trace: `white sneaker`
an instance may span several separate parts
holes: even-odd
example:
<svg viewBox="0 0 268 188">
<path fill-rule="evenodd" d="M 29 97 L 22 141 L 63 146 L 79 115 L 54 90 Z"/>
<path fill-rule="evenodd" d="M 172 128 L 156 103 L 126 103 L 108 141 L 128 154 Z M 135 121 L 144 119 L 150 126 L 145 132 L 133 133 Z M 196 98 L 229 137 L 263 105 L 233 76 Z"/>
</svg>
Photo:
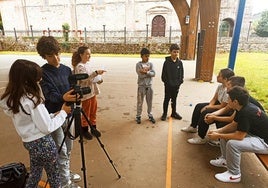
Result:
<svg viewBox="0 0 268 188">
<path fill-rule="evenodd" d="M 199 137 L 194 137 L 196 138 L 192 138 L 187 140 L 189 142 L 187 143 L 194 144 L 206 144 L 207 143 L 207 139 L 203 138 L 205 139 L 203 139 Z"/>
<path fill-rule="evenodd" d="M 62 186 L 62 188 L 81 188 L 81 187 L 70 180 L 69 181 L 67 184 L 67 185 Z"/>
<path fill-rule="evenodd" d="M 230 172 L 227 169 L 227 171 L 223 173 L 219 173 L 215 175 L 215 178 L 220 181 L 222 182 L 235 183 L 240 182 L 241 180 L 241 174 L 235 175 Z"/>
<path fill-rule="evenodd" d="M 210 140 L 209 139 L 208 144 L 215 147 L 220 147 L 220 141 L 216 140 Z"/>
<path fill-rule="evenodd" d="M 80 175 L 72 172 L 70 172 L 70 180 L 73 182 L 77 182 L 81 181 L 81 179 Z"/>
<path fill-rule="evenodd" d="M 181 131 L 191 133 L 196 133 L 197 132 L 197 128 L 191 127 L 193 126 L 187 126 L 189 127 L 185 127 L 181 129 Z"/>
<path fill-rule="evenodd" d="M 214 159 L 216 160 L 210 160 L 210 164 L 217 167 L 225 167 L 226 169 L 227 166 L 226 159 L 225 159 L 222 157 L 218 158 Z"/>
</svg>

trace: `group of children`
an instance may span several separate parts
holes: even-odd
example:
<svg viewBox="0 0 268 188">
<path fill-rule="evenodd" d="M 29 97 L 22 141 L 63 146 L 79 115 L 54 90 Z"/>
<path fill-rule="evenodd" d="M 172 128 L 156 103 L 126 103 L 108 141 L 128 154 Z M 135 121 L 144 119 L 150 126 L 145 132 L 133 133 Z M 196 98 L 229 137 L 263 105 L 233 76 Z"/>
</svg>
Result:
<svg viewBox="0 0 268 188">
<path fill-rule="evenodd" d="M 9 79 L 6 89 L 1 97 L 0 103 L 0 107 L 4 109 L 5 113 L 11 117 L 17 132 L 21 138 L 24 146 L 29 151 L 30 161 L 30 172 L 25 187 L 30 188 L 36 188 L 42 176 L 42 170 L 45 169 L 50 187 L 53 188 L 80 188 L 75 182 L 81 181 L 80 175 L 70 172 L 70 156 L 73 145 L 73 141 L 70 137 L 66 136 L 69 126 L 69 120 L 72 116 L 72 110 L 77 101 L 80 96 L 71 87 L 69 79 L 72 74 L 88 73 L 89 77 L 80 81 L 80 85 L 89 87 L 91 91 L 89 94 L 83 95 L 82 102 L 82 108 L 87 116 L 82 118 L 79 134 L 88 140 L 92 139 L 92 135 L 99 138 L 101 134 L 96 127 L 96 118 L 97 104 L 96 95 L 100 94 L 97 84 L 102 83 L 102 79 L 97 76 L 102 74 L 106 71 L 102 70 L 92 70 L 88 64 L 90 57 L 90 51 L 88 47 L 79 47 L 77 51 L 73 53 L 72 62 L 74 70 L 60 63 L 60 46 L 57 40 L 51 36 L 44 36 L 39 39 L 36 49 L 39 55 L 48 62 L 41 67 L 33 61 L 21 59 L 16 60 L 12 65 L 9 72 Z"/>
<path fill-rule="evenodd" d="M 165 121 L 167 116 L 169 101 L 171 100 L 171 106 L 172 110 L 171 117 L 181 120 L 183 118 L 176 112 L 176 105 L 177 97 L 179 90 L 180 86 L 183 82 L 184 76 L 184 71 L 182 61 L 178 57 L 180 47 L 176 44 L 172 44 L 169 50 L 171 55 L 166 57 L 163 65 L 161 78 L 164 84 L 164 90 L 163 113 L 160 120 Z M 153 64 L 149 60 L 150 52 L 147 48 L 143 48 L 140 53 L 141 57 L 141 61 L 136 64 L 136 71 L 138 76 L 138 80 L 137 82 L 138 86 L 137 95 L 137 109 L 136 120 L 137 124 L 141 124 L 141 118 L 142 108 L 144 97 L 146 98 L 147 106 L 147 112 L 149 120 L 153 123 L 155 123 L 155 120 L 152 114 L 152 104 L 153 94 L 152 83 L 152 79 L 155 75 Z"/>
<path fill-rule="evenodd" d="M 190 126 L 182 128 L 181 131 L 191 133 L 198 133 L 198 136 L 186 140 L 191 144 L 206 144 L 208 141 L 214 144 L 218 142 L 221 150 L 221 156 L 210 161 L 210 165 L 227 168 L 225 172 L 216 174 L 215 178 L 222 182 L 234 183 L 241 181 L 241 169 L 240 171 L 241 155 L 244 152 L 251 152 L 261 154 L 268 154 L 268 117 L 262 105 L 255 99 L 249 95 L 248 91 L 244 88 L 245 84 L 245 78 L 240 76 L 235 76 L 234 72 L 229 68 L 225 68 L 220 70 L 216 81 L 220 83 L 216 90 L 214 95 L 210 102 L 198 103 L 194 109 Z M 171 104 L 172 110 L 171 117 L 178 119 L 183 119 L 176 111 L 176 99 L 180 86 L 183 82 L 183 66 L 181 62 L 177 57 L 179 48 L 175 43 L 170 48 L 170 52 L 171 56 L 166 57 L 162 70 L 162 75 L 161 77 L 165 87 L 165 95 L 163 105 L 163 113 L 160 120 L 166 121 L 168 104 L 171 98 Z M 141 49 L 141 55 L 142 61 L 137 63 L 136 70 L 138 77 L 137 108 L 136 122 L 140 125 L 143 99 L 146 95 L 148 117 L 151 122 L 155 123 L 152 113 L 152 94 L 153 92 L 151 87 L 152 79 L 155 75 L 153 64 L 148 62 L 150 52 L 146 49 Z M 214 123 L 216 124 L 216 130 L 209 130 L 209 126 Z"/>
<path fill-rule="evenodd" d="M 88 78 L 81 80 L 77 83 L 83 87 L 90 87 L 91 92 L 82 96 L 81 103 L 86 117 L 81 116 L 81 133 L 83 137 L 89 140 L 94 136 L 99 138 L 101 134 L 97 129 L 96 123 L 97 101 L 96 97 L 99 93 L 98 84 L 102 83 L 102 79 L 97 77 L 103 74 L 106 70 L 92 70 L 88 63 L 91 56 L 91 50 L 86 46 L 81 46 L 73 54 L 72 59 L 73 71 L 68 67 L 60 63 L 60 50 L 59 43 L 51 36 L 42 36 L 37 43 L 37 53 L 48 62 L 41 67 L 35 63 L 27 60 L 19 59 L 14 62 L 10 68 L 8 84 L 4 93 L 1 97 L 0 106 L 12 119 L 16 129 L 23 142 L 24 147 L 28 150 L 30 157 L 30 174 L 26 184 L 26 188 L 36 188 L 42 176 L 42 168 L 46 171 L 49 183 L 51 188 L 68 187 L 80 187 L 72 183 L 81 180 L 80 175 L 70 172 L 70 157 L 73 141 L 68 136 L 64 139 L 66 130 L 68 126 L 68 119 L 72 114 L 72 107 L 65 103 L 70 101 L 73 105 L 77 100 L 77 95 L 71 87 L 68 79 L 70 75 L 84 73 L 88 74 Z M 210 140 L 220 140 L 221 157 L 210 161 L 211 165 L 228 168 L 226 172 L 214 175 L 217 180 L 224 182 L 237 182 L 241 181 L 240 161 L 242 152 L 250 152 L 268 154 L 268 118 L 262 106 L 255 99 L 250 96 L 244 87 L 245 81 L 244 77 L 235 76 L 231 69 L 226 68 L 219 71 L 217 80 L 220 84 L 210 102 L 197 104 L 193 110 L 191 125 L 180 130 L 192 133 L 198 132 L 198 136 L 187 140 L 192 144 L 203 144 Z M 171 118 L 182 119 L 176 110 L 177 95 L 184 78 L 184 71 L 182 61 L 178 58 L 179 46 L 173 43 L 170 47 L 170 56 L 166 57 L 163 65 L 161 78 L 164 84 L 164 95 L 162 121 L 166 121 L 169 102 L 171 99 Z M 153 64 L 149 60 L 150 52 L 146 47 L 140 51 L 141 61 L 136 64 L 136 70 L 138 78 L 136 123 L 140 124 L 144 97 L 146 98 L 148 118 L 152 123 L 156 122 L 152 113 L 152 102 L 153 96 L 152 79 L 155 75 Z M 216 130 L 208 130 L 211 123 L 216 123 Z"/>
<path fill-rule="evenodd" d="M 221 154 L 218 158 L 209 161 L 212 166 L 228 168 L 225 172 L 216 174 L 215 177 L 218 181 L 232 183 L 241 182 L 241 169 L 240 171 L 241 155 L 244 152 L 250 152 L 264 154 L 268 154 L 268 117 L 263 107 L 259 102 L 249 95 L 248 91 L 244 88 L 245 84 L 245 78 L 240 76 L 235 76 L 233 70 L 226 68 L 220 70 L 217 80 L 220 83 L 212 100 L 208 103 L 200 103 L 196 105 L 192 115 L 192 120 L 190 126 L 182 128 L 181 131 L 192 133 L 198 132 L 198 136 L 187 140 L 191 144 L 204 144 L 210 141 L 219 142 Z M 209 130 L 209 126 L 214 123 L 216 124 L 216 129 Z"/>
</svg>

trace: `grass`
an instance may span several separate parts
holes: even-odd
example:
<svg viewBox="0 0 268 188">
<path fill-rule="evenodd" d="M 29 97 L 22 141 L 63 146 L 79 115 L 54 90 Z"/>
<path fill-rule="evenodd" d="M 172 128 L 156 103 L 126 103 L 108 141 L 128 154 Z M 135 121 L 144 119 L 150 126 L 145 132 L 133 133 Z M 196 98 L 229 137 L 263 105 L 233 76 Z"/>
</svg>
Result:
<svg viewBox="0 0 268 188">
<path fill-rule="evenodd" d="M 243 53 L 239 52 L 241 53 L 237 53 L 236 61 L 235 64 L 234 71 L 236 75 L 245 77 L 246 81 L 246 87 L 249 91 L 250 95 L 254 97 L 256 99 L 263 105 L 267 112 L 268 110 L 268 91 L 267 93 L 268 87 L 268 54 L 266 53 Z M 229 54 L 217 54 L 216 57 L 214 67 L 214 72 L 216 75 L 219 71 L 219 70 L 223 68 L 228 67 L 228 64 Z"/>
<path fill-rule="evenodd" d="M 249 90 L 250 94 L 260 102 L 268 112 L 268 91 L 267 93 L 268 87 L 268 53 L 252 53 L 242 52 L 237 53 L 236 61 L 234 69 L 236 75 L 245 77 L 246 81 L 246 88 Z M 216 57 L 214 67 L 214 74 L 218 74 L 219 70 L 228 66 L 229 53 L 225 53 L 223 54 L 216 54 Z M 139 54 L 128 55 L 118 54 L 94 54 L 94 56 L 119 57 L 127 56 L 128 57 L 139 57 Z M 162 54 L 160 55 L 155 54 L 151 54 L 151 57 L 156 58 L 162 58 L 166 56 Z M 29 55 L 31 54 L 36 55 L 36 52 L 19 52 L 20 54 Z M 6 52 L 2 51 L 0 54 L 18 54 L 18 52 Z M 67 56 L 71 56 L 71 53 L 64 53 L 61 55 Z"/>
</svg>

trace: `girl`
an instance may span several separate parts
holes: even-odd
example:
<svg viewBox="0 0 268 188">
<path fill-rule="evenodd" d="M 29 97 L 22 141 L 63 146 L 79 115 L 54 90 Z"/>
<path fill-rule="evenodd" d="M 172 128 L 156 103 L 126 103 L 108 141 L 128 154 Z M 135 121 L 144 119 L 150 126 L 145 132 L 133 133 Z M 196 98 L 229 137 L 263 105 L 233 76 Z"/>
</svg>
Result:
<svg viewBox="0 0 268 188">
<path fill-rule="evenodd" d="M 50 187 L 55 188 L 61 187 L 59 171 L 58 172 L 57 151 L 55 143 L 50 134 L 52 132 L 61 126 L 64 122 L 67 114 L 71 112 L 71 107 L 69 107 L 64 104 L 59 112 L 55 114 L 49 114 L 43 103 L 43 99 L 41 95 L 39 84 L 42 74 L 42 69 L 36 63 L 26 60 L 18 59 L 11 66 L 9 74 L 9 80 L 4 94 L 1 96 L 0 105 L 4 110 L 6 114 L 12 118 L 16 131 L 22 139 L 24 147 L 29 151 L 30 159 L 30 172 L 29 177 L 26 182 L 26 188 L 36 188 L 41 178 L 43 168 L 45 169 Z"/>
<path fill-rule="evenodd" d="M 72 60 L 72 64 L 74 68 L 74 73 L 77 74 L 82 73 L 86 73 L 89 75 L 88 79 L 82 80 L 79 83 L 81 87 L 90 87 L 91 91 L 91 93 L 84 95 L 82 99 L 82 108 L 90 122 L 91 132 L 94 136 L 99 137 L 101 136 L 101 134 L 96 128 L 96 120 L 97 104 L 97 100 L 96 96 L 100 93 L 97 83 L 99 84 L 102 83 L 102 79 L 97 79 L 99 74 L 100 75 L 101 75 L 106 71 L 102 70 L 94 70 L 96 71 L 91 70 L 87 63 L 89 60 L 91 56 L 91 52 L 89 48 L 90 47 L 84 46 L 80 46 L 77 51 L 73 53 Z M 88 132 L 88 125 L 89 127 L 87 120 L 82 115 L 82 121 L 81 123 L 83 135 L 86 139 L 90 140 L 92 139 L 92 135 Z"/>
</svg>

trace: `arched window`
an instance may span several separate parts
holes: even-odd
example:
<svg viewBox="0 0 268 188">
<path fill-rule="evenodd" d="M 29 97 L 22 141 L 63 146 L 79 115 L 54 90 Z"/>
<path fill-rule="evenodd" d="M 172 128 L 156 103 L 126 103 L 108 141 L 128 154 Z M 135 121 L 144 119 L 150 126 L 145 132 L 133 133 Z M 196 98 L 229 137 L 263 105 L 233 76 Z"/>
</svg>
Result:
<svg viewBox="0 0 268 188">
<path fill-rule="evenodd" d="M 154 37 L 165 37 L 166 19 L 165 21 L 165 18 L 163 16 L 159 15 L 158 15 L 154 17 L 152 21 L 152 32 L 151 36 Z"/>
<path fill-rule="evenodd" d="M 222 23 L 220 25 L 220 31 L 219 36 L 224 37 L 232 37 L 233 33 L 234 26 L 234 22 L 233 19 L 229 18 L 225 18 L 227 19 L 223 19 Z"/>
</svg>

